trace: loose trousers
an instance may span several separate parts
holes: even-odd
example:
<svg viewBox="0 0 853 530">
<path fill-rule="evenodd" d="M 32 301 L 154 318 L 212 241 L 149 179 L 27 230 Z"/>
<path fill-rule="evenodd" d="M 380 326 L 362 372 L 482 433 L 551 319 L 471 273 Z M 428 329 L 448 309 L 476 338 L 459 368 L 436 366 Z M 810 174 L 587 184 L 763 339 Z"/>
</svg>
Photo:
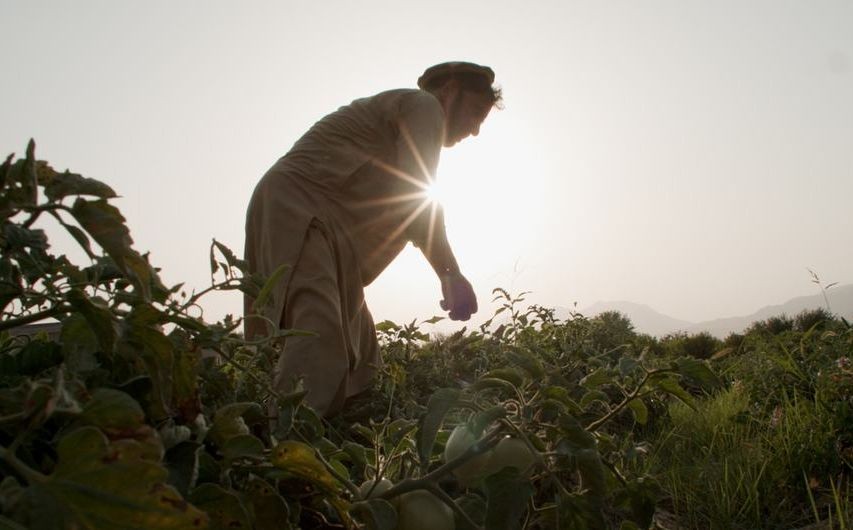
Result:
<svg viewBox="0 0 853 530">
<path fill-rule="evenodd" d="M 274 387 L 283 393 L 291 392 L 300 377 L 308 393 L 304 401 L 322 415 L 330 415 L 340 410 L 347 398 L 363 392 L 371 386 L 381 362 L 373 319 L 365 303 L 362 282 L 344 267 L 339 245 L 334 245 L 334 234 L 329 234 L 325 226 L 315 220 L 309 227 L 300 254 L 290 278 L 280 323 L 282 328 L 311 331 L 317 335 L 286 337 L 273 377 Z"/>
</svg>

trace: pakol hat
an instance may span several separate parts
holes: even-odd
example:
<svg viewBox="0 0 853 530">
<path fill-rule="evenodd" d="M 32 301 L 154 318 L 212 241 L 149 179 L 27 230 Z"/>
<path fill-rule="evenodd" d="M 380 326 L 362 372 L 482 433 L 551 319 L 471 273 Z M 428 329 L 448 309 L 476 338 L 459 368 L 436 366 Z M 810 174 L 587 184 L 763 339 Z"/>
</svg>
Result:
<svg viewBox="0 0 853 530">
<path fill-rule="evenodd" d="M 468 62 L 462 62 L 456 61 L 452 62 L 446 62 L 432 66 L 425 70 L 418 80 L 418 88 L 425 89 L 435 80 L 444 77 L 456 74 L 476 74 L 484 77 L 490 86 L 494 82 L 495 74 L 491 68 Z"/>
</svg>

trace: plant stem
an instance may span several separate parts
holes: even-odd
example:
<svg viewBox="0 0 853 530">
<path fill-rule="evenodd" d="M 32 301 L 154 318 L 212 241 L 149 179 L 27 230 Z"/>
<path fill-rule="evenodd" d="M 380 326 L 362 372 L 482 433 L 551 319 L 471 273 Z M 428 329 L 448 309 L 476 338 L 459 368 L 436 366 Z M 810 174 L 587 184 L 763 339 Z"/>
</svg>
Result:
<svg viewBox="0 0 853 530">
<path fill-rule="evenodd" d="M 595 431 L 626 407 L 628 403 L 637 397 L 640 393 L 640 391 L 653 374 L 657 373 L 661 373 L 661 371 L 654 371 L 646 373 L 642 380 L 633 391 L 624 398 L 617 406 L 612 409 L 604 416 L 598 420 L 592 422 L 584 429 L 590 433 Z"/>
<path fill-rule="evenodd" d="M 37 483 L 45 482 L 48 477 L 31 468 L 19 460 L 14 453 L 5 447 L 0 446 L 0 459 L 4 460 L 7 464 L 23 477 L 30 485 Z"/>
<path fill-rule="evenodd" d="M 405 479 L 384 493 L 379 497 L 387 500 L 407 492 L 419 489 L 429 489 L 429 485 L 435 483 L 438 479 L 477 456 L 484 453 L 496 445 L 500 440 L 503 435 L 498 429 L 495 429 L 473 444 L 460 456 L 444 464 L 420 478 L 414 479 Z"/>
<path fill-rule="evenodd" d="M 16 413 L 0 417 L 0 424 L 2 424 L 7 422 L 16 421 L 24 418 L 24 414 L 23 412 L 20 412 Z"/>
<path fill-rule="evenodd" d="M 67 310 L 61 306 L 56 306 L 49 309 L 17 318 L 7 320 L 0 322 L 0 331 L 4 331 L 39 321 L 51 317 L 60 315 Z"/>
<path fill-rule="evenodd" d="M 269 382 L 261 379 L 250 370 L 239 363 L 229 354 L 227 354 L 220 348 L 213 348 L 213 350 L 220 355 L 230 364 L 242 372 L 267 391 L 272 396 L 276 398 L 281 398 L 281 395 L 271 386 Z"/>
<path fill-rule="evenodd" d="M 299 439 L 300 438 L 302 442 L 312 447 L 316 458 L 321 462 L 329 473 L 346 487 L 353 495 L 357 496 L 359 493 L 358 487 L 351 481 L 337 472 L 334 468 L 325 458 L 320 451 L 320 450 L 315 447 L 303 436 L 297 431 L 293 431 Z"/>
</svg>

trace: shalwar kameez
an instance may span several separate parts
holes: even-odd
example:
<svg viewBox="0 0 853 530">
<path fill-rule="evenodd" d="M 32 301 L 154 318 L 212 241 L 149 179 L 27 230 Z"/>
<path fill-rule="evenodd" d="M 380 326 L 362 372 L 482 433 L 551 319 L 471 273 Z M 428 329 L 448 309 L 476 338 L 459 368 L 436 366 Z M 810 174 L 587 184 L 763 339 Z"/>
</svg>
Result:
<svg viewBox="0 0 853 530">
<path fill-rule="evenodd" d="M 425 190 L 434 177 L 445 132 L 445 112 L 435 96 L 424 90 L 398 89 L 359 99 L 320 120 L 263 176 L 253 193 L 247 213 L 245 257 L 253 270 L 268 276 L 282 264 L 292 265 L 277 285 L 262 315 L 282 328 L 314 331 L 317 336 L 295 336 L 285 339 L 274 377 L 274 387 L 286 393 L 298 377 L 309 391 L 305 402 L 324 415 L 338 410 L 346 399 L 368 389 L 381 362 L 373 320 L 365 303 L 363 290 L 387 267 L 409 241 L 421 249 L 435 241 L 447 242 L 441 208 L 427 201 Z M 266 320 L 248 317 L 245 322 L 246 338 L 256 338 L 273 332 Z M 253 300 L 246 298 L 246 315 L 250 314 Z"/>
</svg>

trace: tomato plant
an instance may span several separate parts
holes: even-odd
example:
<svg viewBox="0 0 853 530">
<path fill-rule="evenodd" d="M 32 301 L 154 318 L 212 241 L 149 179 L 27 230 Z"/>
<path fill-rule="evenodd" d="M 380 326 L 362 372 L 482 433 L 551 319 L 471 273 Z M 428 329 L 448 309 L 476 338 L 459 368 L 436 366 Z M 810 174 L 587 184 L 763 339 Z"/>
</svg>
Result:
<svg viewBox="0 0 853 530">
<path fill-rule="evenodd" d="M 386 365 L 366 407 L 354 401 L 341 417 L 324 419 L 302 404 L 303 391 L 281 396 L 269 381 L 281 341 L 301 330 L 282 330 L 261 340 L 244 341 L 236 317 L 208 324 L 192 308 L 210 291 L 237 290 L 251 294 L 262 308 L 278 274 L 268 279 L 249 274 L 245 263 L 218 240 L 210 245 L 211 286 L 199 292 L 186 292 L 182 284 L 166 286 L 146 255 L 136 251 L 124 217 L 110 202 L 117 194 L 106 184 L 68 172 L 59 172 L 37 159 L 31 142 L 23 159 L 8 158 L 0 170 L 0 439 L 2 524 L 11 528 L 370 528 L 380 530 L 428 528 L 598 528 L 621 524 L 649 527 L 660 493 L 652 477 L 634 475 L 626 462 L 643 456 L 637 429 L 650 421 L 656 403 L 672 398 L 691 404 L 694 398 L 681 383 L 686 377 L 694 389 L 718 384 L 706 363 L 692 359 L 649 360 L 641 352 L 601 346 L 582 316 L 562 323 L 545 307 L 520 308 L 523 296 L 495 290 L 505 322 L 432 340 L 414 322 L 408 325 L 378 324 Z M 53 254 L 40 221 L 49 217 L 68 232 L 89 260 L 83 265 Z M 59 336 L 19 334 L 21 327 L 49 317 L 61 324 Z"/>
</svg>

